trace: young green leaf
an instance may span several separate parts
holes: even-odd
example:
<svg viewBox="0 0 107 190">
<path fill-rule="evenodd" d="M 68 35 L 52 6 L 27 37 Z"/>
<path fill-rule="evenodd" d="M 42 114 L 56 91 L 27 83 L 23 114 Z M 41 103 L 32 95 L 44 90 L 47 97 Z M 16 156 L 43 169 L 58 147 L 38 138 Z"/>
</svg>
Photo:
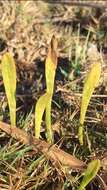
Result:
<svg viewBox="0 0 107 190">
<path fill-rule="evenodd" d="M 94 160 L 89 163 L 84 175 L 83 179 L 79 187 L 78 186 L 78 190 L 84 190 L 85 188 L 91 180 L 95 177 L 97 173 L 100 168 L 100 161 L 98 160 Z"/>
<path fill-rule="evenodd" d="M 51 40 L 50 47 L 49 45 L 48 53 L 45 64 L 45 68 L 46 84 L 47 88 L 46 90 L 46 94 L 41 97 L 40 98 L 37 103 L 36 105 L 35 112 L 35 126 L 36 126 L 35 130 L 35 134 L 38 139 L 40 135 L 40 130 L 41 126 L 42 118 L 44 111 L 46 111 L 46 119 L 47 135 L 47 139 L 49 143 L 51 143 L 53 142 L 53 138 L 51 126 L 51 106 L 53 93 L 54 87 L 54 83 L 56 70 L 57 64 L 57 42 L 55 37 L 53 36 Z"/>
<path fill-rule="evenodd" d="M 4 85 L 6 94 L 8 101 L 10 114 L 11 126 L 15 126 L 16 124 L 16 99 L 15 95 L 16 93 L 16 71 L 15 62 L 13 58 L 10 54 L 11 53 L 5 53 L 2 59 L 1 66 L 2 64 L 2 73 Z"/>
<path fill-rule="evenodd" d="M 54 84 L 55 76 L 57 65 L 57 41 L 55 37 L 53 36 L 51 40 L 50 46 L 49 47 L 48 54 L 46 60 L 46 68 L 45 72 L 46 80 L 47 89 L 47 93 L 51 94 L 50 95 L 49 101 L 46 107 L 46 119 L 47 135 L 47 139 L 49 143 L 52 143 L 53 142 L 53 138 L 51 126 L 51 107 L 53 92 L 54 88 Z"/>
<path fill-rule="evenodd" d="M 41 96 L 37 102 L 35 109 L 35 137 L 38 138 L 40 137 L 40 132 L 42 120 L 43 115 L 46 108 L 46 106 L 48 103 L 49 98 L 49 94 L 45 93 L 45 94 Z"/>
<path fill-rule="evenodd" d="M 83 92 L 81 107 L 80 116 L 80 121 L 79 134 L 78 132 L 80 144 L 83 144 L 83 128 L 84 128 L 83 126 L 86 113 L 88 105 L 89 105 L 89 102 L 96 86 L 98 85 L 100 77 L 101 71 L 101 66 L 100 62 L 95 62 L 97 63 L 94 63 L 87 77 L 84 85 Z"/>
<path fill-rule="evenodd" d="M 46 83 L 47 89 L 47 93 L 51 94 L 51 95 L 53 94 L 54 84 L 55 76 L 57 65 L 57 41 L 55 37 L 53 36 L 51 40 L 51 42 L 48 50 L 48 54 L 46 59 L 45 68 Z"/>
</svg>

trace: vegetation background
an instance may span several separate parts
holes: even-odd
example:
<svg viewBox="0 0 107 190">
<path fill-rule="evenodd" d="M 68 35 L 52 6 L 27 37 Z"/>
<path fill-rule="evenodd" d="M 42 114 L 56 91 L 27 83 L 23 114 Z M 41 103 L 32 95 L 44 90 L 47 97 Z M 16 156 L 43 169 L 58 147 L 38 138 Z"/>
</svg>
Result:
<svg viewBox="0 0 107 190">
<path fill-rule="evenodd" d="M 56 72 L 55 87 L 52 105 L 52 128 L 54 132 L 54 138 L 56 145 L 68 153 L 75 156 L 87 163 L 93 159 L 97 159 L 101 160 L 101 168 L 98 174 L 99 178 L 92 181 L 87 187 L 87 189 L 95 189 L 99 190 L 106 189 L 107 179 L 107 8 L 106 1 L 70 1 L 68 4 L 61 1 L 51 2 L 53 1 L 15 0 L 0 0 L 0 63 L 4 53 L 8 51 L 12 54 L 16 61 L 17 73 L 17 126 L 25 131 L 32 136 L 34 133 L 34 106 L 38 99 L 44 92 L 46 87 L 45 80 L 44 64 L 47 53 L 48 46 L 53 33 L 59 41 L 58 50 L 58 67 Z M 1 130 L 0 131 L 0 189 L 5 190 L 41 190 L 39 189 L 48 190 L 76 190 L 81 180 L 81 173 L 80 171 L 57 165 L 55 162 L 50 161 L 48 157 L 37 150 L 36 153 L 30 146 L 24 145 Z M 94 57 L 95 57 L 95 46 L 102 56 L 102 72 L 99 85 L 92 96 L 85 120 L 85 144 L 81 147 L 78 140 L 77 132 L 79 125 L 80 109 L 82 93 L 85 78 Z M 2 76 L 0 67 L 0 120 L 6 123 L 10 123 L 8 104 L 4 88 Z M 45 124 L 43 119 L 41 134 L 42 139 L 46 140 L 45 133 Z M 73 6 L 72 2 L 78 3 Z"/>
</svg>

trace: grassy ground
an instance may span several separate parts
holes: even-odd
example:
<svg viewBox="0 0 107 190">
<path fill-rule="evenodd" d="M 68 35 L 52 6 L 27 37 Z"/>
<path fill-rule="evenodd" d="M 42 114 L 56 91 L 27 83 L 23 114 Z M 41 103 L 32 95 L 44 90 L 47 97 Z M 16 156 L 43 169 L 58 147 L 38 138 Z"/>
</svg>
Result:
<svg viewBox="0 0 107 190">
<path fill-rule="evenodd" d="M 59 4 L 52 4 L 40 1 L 30 1 L 0 0 L 0 62 L 2 57 L 2 56 L 7 50 L 11 52 L 16 61 L 17 73 L 17 126 L 25 131 L 29 134 L 34 134 L 34 106 L 40 96 L 45 90 L 44 61 L 46 57 L 48 45 L 53 34 L 58 38 L 59 43 L 58 50 L 59 54 L 58 62 L 58 66 L 56 74 L 55 87 L 52 106 L 52 126 L 54 133 L 54 142 L 62 149 L 72 155 L 88 163 L 89 161 L 97 158 L 101 160 L 102 167 L 99 173 L 101 179 L 101 183 L 95 179 L 93 183 L 90 183 L 87 189 L 95 189 L 104 190 L 103 185 L 107 184 L 107 110 L 107 66 L 107 11 L 103 8 L 84 7 Z M 43 154 L 34 151 L 30 146 L 24 145 L 10 136 L 9 136 L 1 130 L 0 133 L 0 189 L 3 190 L 42 190 L 76 190 L 81 180 L 81 171 L 70 169 L 60 165 L 60 167 L 55 163 L 51 161 Z M 80 106 L 84 81 L 86 74 L 90 67 L 90 60 L 92 60 L 94 56 L 93 46 L 96 46 L 101 53 L 102 57 L 102 73 L 99 86 L 96 89 L 89 105 L 85 121 L 85 142 L 84 146 L 80 146 L 78 139 L 77 132 L 79 124 L 80 110 Z M 3 84 L 1 73 L 0 71 L 0 117 L 2 122 L 10 123 L 8 106 Z M 42 138 L 46 141 L 45 134 L 45 124 L 43 120 L 43 127 L 41 133 Z M 104 5 L 104 1 L 100 1 L 101 5 Z M 91 46 L 91 54 L 88 53 Z"/>
</svg>

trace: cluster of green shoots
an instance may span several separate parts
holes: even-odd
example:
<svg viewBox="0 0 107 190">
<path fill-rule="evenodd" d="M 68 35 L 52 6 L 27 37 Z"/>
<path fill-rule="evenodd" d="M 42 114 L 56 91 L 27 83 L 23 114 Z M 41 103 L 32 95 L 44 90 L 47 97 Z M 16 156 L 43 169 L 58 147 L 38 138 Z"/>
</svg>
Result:
<svg viewBox="0 0 107 190">
<path fill-rule="evenodd" d="M 45 63 L 45 68 L 46 86 L 46 90 L 45 94 L 40 97 L 36 104 L 35 109 L 35 138 L 40 138 L 40 136 L 42 120 L 44 112 L 45 112 L 46 133 L 47 141 L 50 143 L 54 143 L 53 136 L 53 134 L 51 126 L 51 109 L 54 86 L 55 75 L 57 66 L 57 41 L 55 37 L 53 36 L 50 43 L 48 50 L 48 52 Z M 8 102 L 9 108 L 11 127 L 17 126 L 16 125 L 16 69 L 15 62 L 11 54 L 6 52 L 3 56 L 1 64 L 2 64 L 2 71 L 3 81 L 7 98 Z M 92 67 L 86 78 L 85 84 L 84 84 L 82 100 L 80 114 L 80 123 L 78 133 L 79 141 L 81 145 L 83 145 L 84 131 L 84 122 L 87 109 L 90 100 L 96 86 L 98 85 L 100 77 L 101 71 L 101 65 L 99 60 L 95 61 L 92 65 Z M 93 177 L 95 177 L 100 167 L 100 162 L 99 160 L 95 160 L 90 163 L 89 164 L 86 170 L 83 175 L 84 175 L 83 179 L 78 190 L 83 190 Z"/>
</svg>

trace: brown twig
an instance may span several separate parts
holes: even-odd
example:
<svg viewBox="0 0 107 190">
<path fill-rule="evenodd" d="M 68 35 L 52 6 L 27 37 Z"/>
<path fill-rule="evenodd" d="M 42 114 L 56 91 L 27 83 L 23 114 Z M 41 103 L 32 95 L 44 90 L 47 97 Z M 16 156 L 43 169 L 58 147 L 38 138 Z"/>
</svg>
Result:
<svg viewBox="0 0 107 190">
<path fill-rule="evenodd" d="M 43 1 L 50 4 L 61 4 L 69 6 L 74 6 L 87 7 L 98 8 L 102 9 L 100 8 L 106 9 L 107 7 L 107 5 L 105 4 L 101 4 L 101 2 L 95 2 L 97 3 L 90 1 L 75 1 L 67 0 L 69 1 L 65 0 L 47 0 L 49 1 L 45 0 L 41 0 Z"/>
<path fill-rule="evenodd" d="M 86 164 L 75 157 L 67 153 L 56 146 L 57 145 L 50 146 L 50 144 L 46 143 L 46 142 L 39 139 L 37 139 L 34 137 L 32 137 L 32 141 L 31 143 L 32 149 L 37 151 L 37 150 L 45 155 L 51 160 L 52 160 L 56 163 L 60 163 L 65 166 L 69 166 L 67 167 L 75 169 L 83 170 L 86 165 Z M 0 122 L 0 129 L 1 129 L 14 138 L 19 140 L 20 141 L 24 144 L 30 145 L 29 144 L 29 136 L 26 132 L 22 130 L 17 127 L 12 127 L 6 123 Z"/>
<path fill-rule="evenodd" d="M 61 92 L 67 93 L 72 96 L 71 97 L 73 96 L 76 97 L 81 97 L 84 95 L 82 93 L 78 93 L 70 92 L 72 91 L 62 87 L 58 87 L 56 92 Z M 90 97 L 97 98 L 107 98 L 107 95 L 105 94 L 94 94 Z"/>
</svg>

